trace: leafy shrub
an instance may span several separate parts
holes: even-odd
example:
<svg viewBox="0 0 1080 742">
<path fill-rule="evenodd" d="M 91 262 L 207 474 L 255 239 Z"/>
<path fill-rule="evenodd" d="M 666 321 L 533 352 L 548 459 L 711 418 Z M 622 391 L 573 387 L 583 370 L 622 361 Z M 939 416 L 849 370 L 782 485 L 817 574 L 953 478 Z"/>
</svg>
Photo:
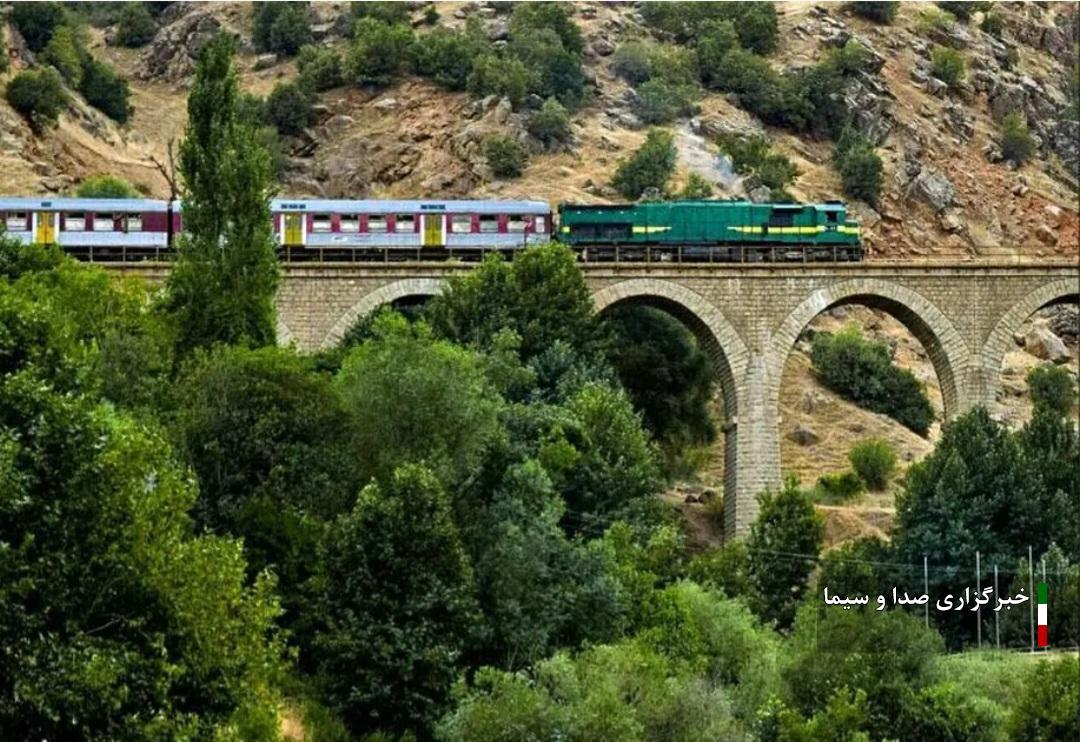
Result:
<svg viewBox="0 0 1080 742">
<path fill-rule="evenodd" d="M 1080 663 L 1075 656 L 1063 656 L 1052 660 L 1033 663 L 1022 689 L 1013 706 L 1007 728 L 1010 739 L 1026 739 L 1044 741 L 1074 739 L 1080 736 Z"/>
<path fill-rule="evenodd" d="M 663 191 L 675 168 L 677 157 L 673 136 L 671 132 L 659 129 L 652 129 L 647 133 L 645 142 L 632 156 L 619 163 L 611 184 L 626 198 L 639 198 L 648 188 L 655 188 Z"/>
<path fill-rule="evenodd" d="M 754 3 L 748 2 L 717 3 L 681 2 L 645 2 L 642 7 L 642 14 L 649 25 L 674 35 L 676 40 L 683 43 L 700 40 L 716 21 L 729 21 L 736 30 L 742 47 L 754 53 L 764 55 L 777 49 L 779 37 L 776 12 L 773 2 Z"/>
<path fill-rule="evenodd" d="M 708 22 L 702 29 L 697 41 L 696 48 L 698 66 L 703 84 L 709 87 L 718 87 L 718 82 L 715 78 L 715 70 L 719 68 L 724 57 L 730 50 L 739 48 L 739 38 L 734 26 L 728 19 Z"/>
<path fill-rule="evenodd" d="M 41 61 L 56 68 L 67 83 L 73 87 L 78 88 L 82 81 L 84 59 L 87 55 L 82 40 L 70 26 L 61 26 L 56 29 L 41 55 Z"/>
<path fill-rule="evenodd" d="M 98 175 L 87 178 L 76 188 L 75 195 L 80 198 L 115 198 L 120 199 L 139 198 L 139 193 L 130 183 L 123 179 L 112 175 Z"/>
<path fill-rule="evenodd" d="M 690 114 L 693 110 L 693 90 L 686 86 L 674 85 L 662 79 L 652 78 L 639 86 L 631 108 L 634 114 L 647 125 L 667 123 L 678 117 Z"/>
<path fill-rule="evenodd" d="M 646 41 L 632 40 L 622 44 L 617 48 L 612 56 L 612 72 L 632 85 L 636 85 L 646 81 L 651 75 L 651 68 L 652 44 Z"/>
<path fill-rule="evenodd" d="M 1034 406 L 1038 408 L 1042 407 L 1066 417 L 1077 403 L 1077 384 L 1064 366 L 1040 366 L 1031 369 L 1026 377 Z"/>
<path fill-rule="evenodd" d="M 925 34 L 934 29 L 944 29 L 950 24 L 955 22 L 955 17 L 950 13 L 938 7 L 930 5 L 926 5 L 920 9 L 917 25 L 920 32 Z"/>
<path fill-rule="evenodd" d="M 351 16 L 357 19 L 369 18 L 389 24 L 409 24 L 411 19 L 410 14 L 409 4 L 400 2 L 377 1 L 360 1 L 351 3 Z"/>
<path fill-rule="evenodd" d="M 945 683 L 924 688 L 905 701 L 897 725 L 906 739 L 934 740 L 985 740 L 989 742 L 1003 742 L 1006 738 L 1001 727 L 1002 715 L 997 705 L 985 699 L 973 696 L 967 688 L 962 688 L 950 683 Z"/>
<path fill-rule="evenodd" d="M 683 188 L 679 195 L 680 198 L 692 200 L 709 199 L 713 194 L 713 186 L 703 177 L 695 172 L 690 172 Z"/>
<path fill-rule="evenodd" d="M 32 52 L 41 52 L 46 46 L 52 37 L 56 29 L 65 24 L 67 19 L 65 10 L 60 2 L 22 2 L 14 4 L 11 15 L 11 21 L 25 41 Z"/>
<path fill-rule="evenodd" d="M 157 26 L 149 10 L 144 2 L 131 2 L 124 4 L 117 23 L 117 42 L 123 46 L 131 48 L 141 47 L 153 39 L 157 31 Z"/>
<path fill-rule="evenodd" d="M 951 1 L 939 1 L 934 4 L 960 21 L 967 21 L 973 13 L 980 9 L 983 4 L 979 2 Z"/>
<path fill-rule="evenodd" d="M 818 480 L 815 489 L 819 501 L 828 504 L 835 504 L 844 503 L 861 494 L 864 490 L 863 480 L 854 471 L 848 470 L 843 472 L 824 474 Z"/>
<path fill-rule="evenodd" d="M 295 82 L 278 82 L 267 98 L 266 109 L 269 122 L 274 125 L 279 133 L 288 136 L 297 135 L 310 125 L 314 118 L 311 95 Z"/>
<path fill-rule="evenodd" d="M 760 136 L 743 136 L 731 135 L 722 137 L 717 141 L 720 147 L 731 159 L 733 168 L 737 173 L 756 177 L 761 183 L 772 190 L 774 198 L 779 197 L 794 180 L 798 174 L 798 170 L 785 154 L 771 153 L 771 145 L 767 138 Z"/>
<path fill-rule="evenodd" d="M 853 129 L 849 129 L 842 134 L 834 150 L 834 164 L 840 175 L 844 192 L 851 197 L 860 199 L 872 205 L 877 203 L 883 184 L 883 170 L 881 158 L 877 154 L 871 142 Z"/>
<path fill-rule="evenodd" d="M 88 103 L 119 123 L 125 123 L 131 112 L 129 87 L 127 81 L 120 77 L 108 65 L 88 56 L 84 61 L 80 91 Z"/>
<path fill-rule="evenodd" d="M 417 74 L 430 78 L 439 84 L 451 90 L 464 90 L 476 59 L 487 47 L 486 41 L 480 37 L 480 30 L 473 28 L 461 32 L 445 28 L 439 28 L 417 39 L 413 48 L 414 68 Z"/>
<path fill-rule="evenodd" d="M 895 17 L 899 3 L 890 1 L 858 1 L 856 2 L 850 2 L 849 5 L 853 12 L 860 16 L 876 22 L 886 24 L 891 23 Z"/>
<path fill-rule="evenodd" d="M 441 16 L 440 14 L 433 4 L 424 9 L 424 22 L 431 27 L 437 24 Z"/>
<path fill-rule="evenodd" d="M 828 388 L 865 408 L 888 415 L 920 435 L 925 435 L 933 419 L 933 411 L 922 385 L 911 372 L 892 365 L 887 346 L 865 340 L 856 328 L 848 328 L 834 335 L 822 333 L 814 337 L 811 353 L 814 369 Z"/>
<path fill-rule="evenodd" d="M 558 141 L 565 141 L 571 136 L 570 117 L 565 107 L 556 98 L 548 98 L 540 109 L 531 114 L 528 119 L 526 126 L 528 132 L 546 144 Z"/>
<path fill-rule="evenodd" d="M 716 547 L 700 552 L 693 557 L 687 567 L 687 577 L 702 586 L 722 590 L 726 595 L 734 597 L 747 596 L 751 595 L 751 585 L 749 577 L 749 554 L 746 548 L 746 542 L 742 540 L 731 540 L 720 547 Z"/>
<path fill-rule="evenodd" d="M 868 439 L 858 443 L 849 452 L 848 457 L 856 474 L 866 485 L 869 489 L 879 491 L 885 489 L 896 465 L 896 456 L 890 444 L 885 439 Z"/>
<path fill-rule="evenodd" d="M 745 48 L 758 54 L 768 54 L 776 50 L 779 44 L 779 36 L 775 6 L 772 2 L 742 3 L 741 12 L 736 11 L 732 21 L 738 33 L 741 45 Z"/>
<path fill-rule="evenodd" d="M 571 18 L 564 5 L 559 3 L 514 3 L 510 22 L 510 34 L 512 42 L 540 33 L 546 30 L 554 33 L 558 40 L 561 48 L 572 55 L 580 55 L 584 48 L 584 41 L 580 30 Z"/>
<path fill-rule="evenodd" d="M 855 39 L 849 39 L 843 47 L 829 50 L 826 63 L 832 67 L 841 74 L 850 74 L 865 70 L 871 58 L 870 51 Z"/>
<path fill-rule="evenodd" d="M 60 76 L 53 68 L 39 70 L 29 70 L 20 72 L 8 82 L 5 95 L 7 100 L 14 109 L 28 119 L 32 125 L 38 127 L 55 122 L 59 114 L 68 104 L 68 96 Z"/>
<path fill-rule="evenodd" d="M 340 56 L 334 49 L 324 46 L 309 45 L 300 48 L 297 57 L 297 66 L 301 84 L 309 90 L 318 92 L 327 90 L 343 84 L 342 61 Z"/>
<path fill-rule="evenodd" d="M 354 28 L 354 39 L 346 60 L 346 71 L 350 78 L 362 83 L 385 85 L 400 74 L 405 67 L 413 40 L 413 33 L 408 26 L 387 24 L 370 17 L 365 17 L 358 21 Z"/>
<path fill-rule="evenodd" d="M 524 101 L 530 83 L 530 72 L 520 59 L 503 57 L 493 54 L 485 54 L 476 58 L 467 80 L 467 88 L 475 96 L 495 95 L 507 98 L 515 109 Z"/>
<path fill-rule="evenodd" d="M 962 53 L 949 47 L 939 46 L 932 51 L 931 58 L 931 74 L 938 79 L 946 83 L 950 89 L 957 89 L 966 75 L 966 61 Z"/>
<path fill-rule="evenodd" d="M 484 146 L 485 156 L 494 174 L 499 177 L 519 177 L 524 169 L 526 158 L 525 153 L 520 144 L 512 138 L 507 136 L 496 135 L 486 138 Z"/>
<path fill-rule="evenodd" d="M 311 43 L 312 37 L 308 2 L 256 2 L 254 9 L 254 24 L 253 39 L 257 48 L 263 51 L 272 52 L 291 56 L 297 53 L 302 46 Z"/>
<path fill-rule="evenodd" d="M 1001 125 L 1001 141 L 1002 153 L 1005 158 L 1021 164 L 1027 161 L 1036 151 L 1036 147 L 1025 120 L 1022 114 L 1018 112 L 1012 112 L 1005 116 Z"/>
<path fill-rule="evenodd" d="M 545 98 L 553 96 L 569 108 L 576 108 L 583 102 L 585 78 L 581 66 L 580 56 L 565 49 L 557 33 L 550 28 L 540 28 L 529 34 L 511 38 L 511 52 L 524 63 L 529 70 L 529 91 Z M 537 4 L 527 3 L 518 7 L 529 7 Z"/>
<path fill-rule="evenodd" d="M 1000 39 L 1004 31 L 1004 18 L 997 12 L 988 11 L 984 15 L 980 24 L 980 29 L 984 32 Z"/>
</svg>

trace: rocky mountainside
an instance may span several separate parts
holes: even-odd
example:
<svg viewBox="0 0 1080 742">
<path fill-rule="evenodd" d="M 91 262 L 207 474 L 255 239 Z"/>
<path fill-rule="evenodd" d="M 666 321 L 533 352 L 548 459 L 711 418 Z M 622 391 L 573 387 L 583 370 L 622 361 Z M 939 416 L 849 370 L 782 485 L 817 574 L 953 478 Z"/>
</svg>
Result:
<svg viewBox="0 0 1080 742">
<path fill-rule="evenodd" d="M 902 3 L 893 24 L 881 27 L 855 15 L 841 3 L 777 2 L 781 44 L 769 61 L 778 72 L 807 66 L 853 37 L 872 52 L 873 63 L 836 92 L 857 112 L 858 127 L 876 143 L 885 167 L 885 189 L 876 209 L 855 202 L 873 258 L 1072 257 L 1078 252 L 1077 175 L 1080 165 L 1080 124 L 1064 117 L 1066 76 L 1075 63 L 1080 16 L 1074 3 L 994 3 L 1005 27 L 1000 39 L 980 30 L 975 19 L 928 26 L 921 16 L 928 4 Z M 291 195 L 337 197 L 531 197 L 555 202 L 616 200 L 608 184 L 617 163 L 644 140 L 644 127 L 630 109 L 635 93 L 612 72 L 612 54 L 625 40 L 659 36 L 645 24 L 638 3 L 572 3 L 571 7 L 585 40 L 584 69 L 589 91 L 585 105 L 574 114 L 572 140 L 548 150 L 524 130 L 526 111 L 512 111 L 508 101 L 447 91 L 426 80 L 410 76 L 386 87 L 343 86 L 320 94 L 315 125 L 285 142 L 289 155 L 281 190 Z M 38 135 L 4 102 L 0 102 L 0 192 L 11 193 L 62 193 L 87 176 L 107 172 L 124 176 L 154 196 L 167 196 L 167 186 L 151 159 L 164 160 L 168 142 L 183 135 L 186 93 L 196 51 L 204 38 L 223 29 L 239 38 L 243 88 L 261 94 L 297 74 L 293 61 L 257 53 L 252 42 L 251 3 L 176 3 L 164 10 L 156 37 L 141 50 L 113 46 L 114 29 L 90 29 L 90 49 L 131 80 L 134 116 L 121 128 L 75 97 L 57 126 Z M 723 133 L 764 133 L 801 173 L 789 191 L 802 200 L 842 199 L 840 180 L 831 163 L 832 143 L 768 127 L 738 107 L 736 97 L 707 92 L 696 102 L 696 114 L 673 123 L 679 155 L 678 182 L 694 171 L 713 183 L 720 197 L 744 195 L 744 184 L 718 154 L 714 138 Z M 507 3 L 435 2 L 441 25 L 460 27 L 475 16 L 496 46 L 508 35 Z M 522 177 L 507 181 L 493 178 L 480 142 L 491 133 L 509 133 L 532 153 Z M 1024 112 L 1039 148 L 1037 156 L 1019 169 L 1003 160 L 998 142 L 999 121 L 1012 111 Z M 313 3 L 313 33 L 318 44 L 348 49 L 348 3 Z M 931 49 L 940 44 L 963 52 L 971 72 L 953 91 L 929 74 Z M 5 31 L 13 62 L 5 79 L 34 61 L 11 27 Z M 422 19 L 429 3 L 410 3 L 417 33 L 429 32 Z"/>
</svg>

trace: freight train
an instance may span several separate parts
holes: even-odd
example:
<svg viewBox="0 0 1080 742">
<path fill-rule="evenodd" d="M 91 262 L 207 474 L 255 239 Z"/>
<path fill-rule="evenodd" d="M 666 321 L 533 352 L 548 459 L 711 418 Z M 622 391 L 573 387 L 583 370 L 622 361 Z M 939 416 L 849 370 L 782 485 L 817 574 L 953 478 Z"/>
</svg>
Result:
<svg viewBox="0 0 1080 742">
<path fill-rule="evenodd" d="M 814 204 L 710 200 L 688 200 L 606 205 L 559 204 L 556 215 L 546 202 L 521 200 L 333 200 L 274 199 L 270 206 L 274 236 L 283 255 L 290 260 L 351 260 L 455 257 L 469 260 L 492 251 L 508 252 L 556 240 L 572 246 L 584 260 L 675 260 L 687 262 L 856 261 L 863 259 L 858 223 L 850 219 L 842 202 Z M 57 244 L 75 256 L 97 260 L 127 260 L 166 256 L 183 230 L 182 207 L 178 201 L 128 199 L 32 198 L 0 198 L 0 230 L 29 244 Z"/>
</svg>

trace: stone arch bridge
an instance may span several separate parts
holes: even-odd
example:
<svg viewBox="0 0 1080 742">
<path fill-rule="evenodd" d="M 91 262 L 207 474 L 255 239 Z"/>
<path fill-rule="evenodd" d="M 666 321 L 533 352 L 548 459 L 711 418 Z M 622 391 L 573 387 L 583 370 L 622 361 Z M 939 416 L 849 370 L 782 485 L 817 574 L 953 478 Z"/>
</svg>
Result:
<svg viewBox="0 0 1080 742">
<path fill-rule="evenodd" d="M 780 484 L 779 397 L 783 366 L 801 331 L 822 311 L 839 304 L 861 304 L 885 310 L 905 325 L 926 349 L 941 385 L 946 418 L 995 398 L 1004 356 L 1021 324 L 1038 309 L 1058 302 L 1077 301 L 1080 290 L 1080 267 L 1074 264 L 910 264 L 864 263 L 827 265 L 711 266 L 640 264 L 581 265 L 598 311 L 624 304 L 649 305 L 669 312 L 691 329 L 711 355 L 724 397 L 726 455 L 725 509 L 729 535 L 744 534 L 757 513 L 756 492 Z M 309 351 L 335 344 L 357 318 L 387 303 L 438 294 L 449 275 L 470 269 L 466 264 L 405 262 L 380 264 L 287 264 L 278 297 L 280 341 Z M 166 266 L 146 264 L 110 265 L 120 271 L 160 281 Z"/>
</svg>

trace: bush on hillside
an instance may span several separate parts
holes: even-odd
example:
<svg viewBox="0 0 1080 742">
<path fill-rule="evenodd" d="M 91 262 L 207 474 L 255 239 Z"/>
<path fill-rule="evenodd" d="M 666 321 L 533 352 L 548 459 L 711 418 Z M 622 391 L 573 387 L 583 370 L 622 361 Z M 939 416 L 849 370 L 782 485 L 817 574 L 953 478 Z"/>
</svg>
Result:
<svg viewBox="0 0 1080 742">
<path fill-rule="evenodd" d="M 413 42 L 413 32 L 408 26 L 388 24 L 366 16 L 358 21 L 354 28 L 354 38 L 346 60 L 346 73 L 353 80 L 366 84 L 386 85 L 403 71 L 407 65 L 409 51 Z"/>
<path fill-rule="evenodd" d="M 1045 408 L 1056 413 L 1061 416 L 1068 416 L 1077 401 L 1077 385 L 1065 366 L 1054 366 L 1039 366 L 1031 369 L 1027 376 L 1027 381 L 1034 406 L 1038 408 Z"/>
<path fill-rule="evenodd" d="M 476 59 L 489 46 L 477 28 L 471 26 L 465 32 L 444 28 L 439 28 L 417 39 L 412 50 L 414 68 L 417 74 L 430 78 L 440 85 L 452 90 L 464 90 Z"/>
<path fill-rule="evenodd" d="M 514 108 L 518 108 L 524 100 L 530 84 L 530 73 L 525 64 L 516 58 L 504 57 L 494 54 L 485 54 L 476 58 L 467 80 L 467 89 L 475 96 L 480 97 L 491 95 L 506 97 Z"/>
<path fill-rule="evenodd" d="M 818 501 L 827 504 L 841 504 L 849 501 L 863 492 L 865 488 L 863 481 L 854 471 L 848 470 L 841 472 L 824 474 L 819 478 L 815 487 L 815 492 Z"/>
<path fill-rule="evenodd" d="M 18 112 L 28 119 L 33 127 L 39 127 L 55 123 L 59 114 L 66 106 L 69 99 L 60 76 L 54 69 L 28 70 L 20 72 L 8 82 L 5 95 L 10 105 Z"/>
<path fill-rule="evenodd" d="M 526 127 L 530 134 L 546 144 L 554 142 L 567 140 L 571 134 L 569 113 L 563 105 L 555 98 L 548 98 L 540 109 L 532 113 L 527 120 Z"/>
<path fill-rule="evenodd" d="M 266 99 L 266 110 L 269 121 L 281 135 L 292 136 L 299 134 L 312 123 L 314 116 L 312 108 L 313 103 L 311 95 L 295 82 L 278 82 Z"/>
<path fill-rule="evenodd" d="M 772 2 L 754 3 L 750 2 L 712 3 L 690 2 L 645 2 L 642 7 L 641 12 L 649 26 L 670 33 L 681 43 L 698 41 L 705 35 L 711 24 L 717 21 L 729 21 L 737 31 L 740 46 L 760 56 L 777 50 L 779 39 L 776 10 Z"/>
<path fill-rule="evenodd" d="M 984 3 L 980 2 L 964 1 L 946 1 L 940 0 L 934 3 L 943 10 L 959 20 L 966 21 L 971 17 L 973 13 L 979 10 L 983 7 Z"/>
<path fill-rule="evenodd" d="M 653 188 L 663 191 L 670 177 L 674 173 L 677 157 L 673 136 L 668 130 L 652 129 L 647 133 L 645 143 L 629 158 L 624 160 L 618 165 L 611 185 L 625 197 L 635 199 L 639 197 L 648 189 Z"/>
<path fill-rule="evenodd" d="M 125 180 L 115 176 L 103 174 L 86 178 L 76 189 L 75 195 L 80 198 L 111 198 L 122 199 L 139 198 L 140 194 L 132 184 Z"/>
<path fill-rule="evenodd" d="M 926 435 L 933 420 L 933 409 L 922 385 L 911 372 L 893 365 L 887 348 L 882 344 L 865 340 L 856 328 L 848 328 L 834 335 L 820 333 L 814 337 L 811 352 L 813 366 L 823 383 L 831 390 L 867 409 L 888 415 L 920 435 Z"/>
<path fill-rule="evenodd" d="M 89 56 L 84 61 L 80 91 L 88 103 L 119 123 L 126 122 L 131 112 L 129 87 L 127 81 L 120 77 L 107 65 Z"/>
<path fill-rule="evenodd" d="M 124 4 L 117 23 L 117 41 L 120 45 L 131 48 L 141 47 L 153 39 L 157 31 L 157 26 L 149 10 L 144 2 L 131 2 Z"/>
<path fill-rule="evenodd" d="M 60 2 L 19 2 L 14 4 L 10 18 L 12 23 L 26 42 L 30 50 L 36 53 L 42 51 L 51 39 L 56 29 L 63 25 L 67 19 L 67 14 Z"/>
<path fill-rule="evenodd" d="M 957 89 L 966 76 L 966 61 L 962 53 L 949 47 L 937 46 L 931 54 L 931 74 L 936 78 L 946 83 L 950 89 Z"/>
<path fill-rule="evenodd" d="M 715 76 L 715 70 L 719 68 L 724 57 L 730 50 L 739 48 L 739 38 L 732 21 L 724 20 L 710 22 L 704 26 L 698 39 L 696 47 L 697 60 L 702 83 L 708 87 L 718 87 L 718 81 Z"/>
<path fill-rule="evenodd" d="M 631 40 L 622 44 L 617 48 L 612 56 L 612 71 L 631 85 L 637 85 L 646 81 L 651 75 L 651 69 L 652 43 L 647 41 Z"/>
<path fill-rule="evenodd" d="M 567 107 L 573 109 L 577 108 L 584 100 L 585 77 L 581 65 L 580 55 L 566 49 L 557 33 L 549 28 L 540 28 L 526 35 L 511 37 L 510 52 L 523 62 L 529 71 L 529 91 L 544 98 L 555 96 Z M 533 4 L 521 4 L 522 8 Z"/>
<path fill-rule="evenodd" d="M 520 176 L 525 166 L 526 158 L 525 152 L 517 141 L 507 136 L 496 135 L 486 138 L 484 147 L 485 155 L 494 174 L 499 177 L 516 177 Z"/>
<path fill-rule="evenodd" d="M 709 199 L 713 194 L 713 187 L 708 181 L 696 172 L 689 172 L 687 180 L 682 190 L 679 194 L 679 198 L 691 200 Z"/>
<path fill-rule="evenodd" d="M 849 452 L 848 457 L 855 472 L 868 488 L 875 491 L 881 491 L 885 489 L 896 466 L 896 455 L 890 444 L 885 439 L 873 438 L 858 443 Z"/>
<path fill-rule="evenodd" d="M 55 30 L 49 42 L 42 53 L 40 58 L 42 63 L 51 65 L 58 71 L 66 82 L 73 87 L 78 88 L 82 81 L 84 59 L 86 54 L 82 40 L 70 26 L 61 26 Z"/>
<path fill-rule="evenodd" d="M 779 153 L 772 153 L 770 141 L 762 136 L 732 136 L 721 137 L 718 141 L 720 148 L 731 158 L 733 169 L 739 174 L 756 177 L 759 182 L 771 189 L 774 198 L 778 197 L 786 191 L 787 186 L 793 183 L 799 171 L 786 155 Z"/>
<path fill-rule="evenodd" d="M 324 91 L 339 86 L 343 83 L 342 62 L 340 55 L 334 50 L 328 47 L 308 44 L 300 48 L 297 57 L 297 65 L 300 83 L 308 90 L 316 92 Z"/>
<path fill-rule="evenodd" d="M 1023 115 L 1017 111 L 1004 116 L 1001 126 L 1001 143 L 1002 153 L 1005 158 L 1021 164 L 1027 161 L 1036 152 L 1036 146 Z"/>
<path fill-rule="evenodd" d="M 1004 19 L 998 12 L 986 12 L 980 24 L 980 29 L 984 32 L 996 38 L 1001 38 L 1004 31 Z"/>
<path fill-rule="evenodd" d="M 856 1 L 848 4 L 854 13 L 860 16 L 876 22 L 886 24 L 891 23 L 895 17 L 899 3 L 888 1 Z"/>
<path fill-rule="evenodd" d="M 307 2 L 256 2 L 254 9 L 254 24 L 253 39 L 257 48 L 261 50 L 290 56 L 296 54 L 301 47 L 312 42 L 311 26 Z"/>
<path fill-rule="evenodd" d="M 643 123 L 650 125 L 668 123 L 679 117 L 690 115 L 693 111 L 693 89 L 687 86 L 672 84 L 662 79 L 652 78 L 637 87 L 631 110 Z"/>
<path fill-rule="evenodd" d="M 350 12 L 353 18 L 360 19 L 369 18 L 389 24 L 409 24 L 411 19 L 409 4 L 404 2 L 382 1 L 364 1 L 352 2 Z"/>
<path fill-rule="evenodd" d="M 871 142 L 854 130 L 847 130 L 840 138 L 834 150 L 834 164 L 841 178 L 841 182 L 845 193 L 854 198 L 860 199 L 872 205 L 876 204 L 883 186 L 883 165 Z"/>
</svg>

